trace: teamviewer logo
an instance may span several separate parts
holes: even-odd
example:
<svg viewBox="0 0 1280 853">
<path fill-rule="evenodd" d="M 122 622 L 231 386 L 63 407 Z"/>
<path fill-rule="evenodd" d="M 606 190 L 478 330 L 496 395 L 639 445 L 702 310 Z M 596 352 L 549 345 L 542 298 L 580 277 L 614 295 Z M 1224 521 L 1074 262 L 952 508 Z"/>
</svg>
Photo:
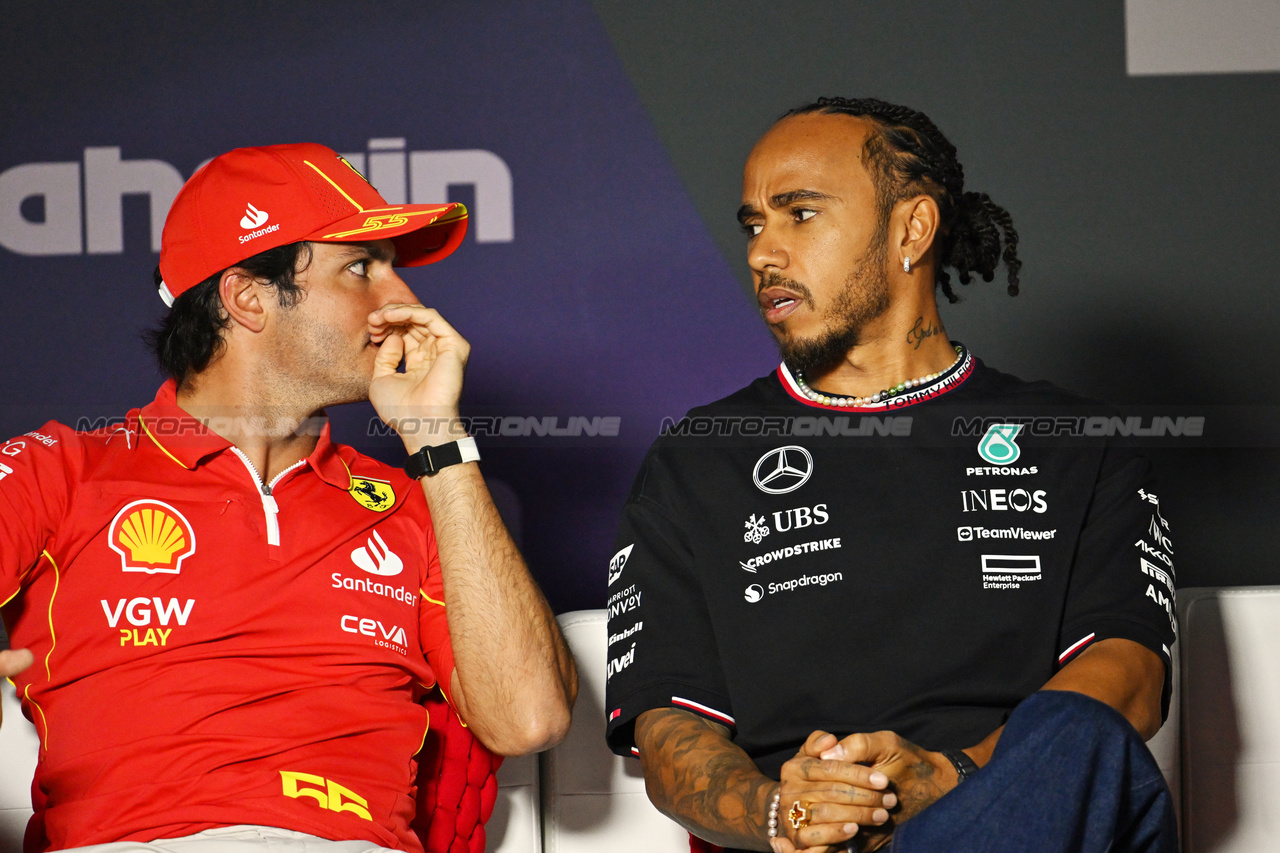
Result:
<svg viewBox="0 0 1280 853">
<path fill-rule="evenodd" d="M 970 526 L 962 526 L 957 528 L 957 536 L 959 541 L 972 541 L 974 537 L 973 530 Z"/>
</svg>

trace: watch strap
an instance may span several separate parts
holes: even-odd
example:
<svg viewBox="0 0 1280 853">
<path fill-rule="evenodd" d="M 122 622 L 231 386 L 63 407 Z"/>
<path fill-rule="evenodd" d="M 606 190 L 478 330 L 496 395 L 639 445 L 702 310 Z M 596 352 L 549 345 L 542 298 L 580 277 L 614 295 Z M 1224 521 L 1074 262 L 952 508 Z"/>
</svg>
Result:
<svg viewBox="0 0 1280 853">
<path fill-rule="evenodd" d="M 432 476 L 442 469 L 451 465 L 480 460 L 480 455 L 474 437 L 467 436 L 456 441 L 437 446 L 425 446 L 415 453 L 409 456 L 403 467 L 407 475 L 414 479 L 419 479 L 424 476 Z"/>
<path fill-rule="evenodd" d="M 957 784 L 961 783 L 978 771 L 978 765 L 965 753 L 958 749 L 944 749 L 939 752 L 950 761 L 956 770 L 958 775 Z"/>
</svg>

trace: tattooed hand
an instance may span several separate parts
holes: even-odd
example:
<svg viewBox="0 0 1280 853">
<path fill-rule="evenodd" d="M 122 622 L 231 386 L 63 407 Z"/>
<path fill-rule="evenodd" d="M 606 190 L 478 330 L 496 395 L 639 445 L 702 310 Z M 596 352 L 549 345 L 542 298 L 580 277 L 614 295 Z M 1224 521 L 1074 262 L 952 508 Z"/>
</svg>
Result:
<svg viewBox="0 0 1280 853">
<path fill-rule="evenodd" d="M 888 777 L 891 790 L 897 794 L 897 807 L 891 810 L 891 820 L 879 826 L 865 826 L 858 835 L 860 851 L 874 851 L 885 845 L 891 839 L 894 826 L 914 817 L 954 787 L 959 782 L 954 767 L 942 754 L 925 750 L 889 730 L 871 733 L 855 733 L 838 742 L 833 735 L 810 737 L 805 746 L 806 753 L 826 761 L 849 762 L 866 765 Z"/>
<path fill-rule="evenodd" d="M 809 853 L 841 849 L 863 827 L 873 827 L 886 823 L 890 818 L 889 810 L 898 803 L 898 796 L 887 789 L 891 783 L 890 776 L 867 764 L 819 757 L 818 752 L 837 744 L 833 735 L 814 731 L 796 756 L 785 763 L 781 769 L 780 836 L 772 846 L 777 853 L 788 853 L 797 846 Z M 798 802 L 804 804 L 809 814 L 808 826 L 797 830 L 786 818 L 789 810 Z"/>
</svg>

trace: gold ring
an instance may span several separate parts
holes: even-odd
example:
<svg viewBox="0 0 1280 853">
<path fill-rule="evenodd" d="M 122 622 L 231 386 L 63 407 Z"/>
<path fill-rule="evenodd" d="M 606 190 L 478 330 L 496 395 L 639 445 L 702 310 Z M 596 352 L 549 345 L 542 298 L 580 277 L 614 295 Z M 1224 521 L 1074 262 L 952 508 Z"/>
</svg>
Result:
<svg viewBox="0 0 1280 853">
<path fill-rule="evenodd" d="M 801 801 L 796 800 L 788 812 L 787 816 L 794 830 L 799 830 L 808 826 L 811 816 L 811 806 L 804 805 Z"/>
</svg>

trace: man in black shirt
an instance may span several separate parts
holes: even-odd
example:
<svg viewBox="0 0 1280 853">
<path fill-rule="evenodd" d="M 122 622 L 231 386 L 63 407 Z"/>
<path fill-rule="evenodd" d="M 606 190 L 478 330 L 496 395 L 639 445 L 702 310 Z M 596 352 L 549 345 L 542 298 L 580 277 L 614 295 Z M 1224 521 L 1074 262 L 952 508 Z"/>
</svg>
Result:
<svg viewBox="0 0 1280 853">
<path fill-rule="evenodd" d="M 825 99 L 787 114 L 757 144 L 747 161 L 741 210 L 760 309 L 783 354 L 779 369 L 726 399 L 694 411 L 655 443 L 631 491 L 609 575 L 609 741 L 615 752 L 640 756 L 654 804 L 700 837 L 732 849 L 824 849 L 856 840 L 861 849 L 1028 849 L 1108 849 L 1176 849 L 1169 795 L 1140 739 L 1157 731 L 1168 705 L 1170 648 L 1174 641 L 1172 546 L 1146 460 L 1110 440 L 1111 412 L 1045 383 L 1028 383 L 995 371 L 946 337 L 934 290 L 955 299 L 947 267 L 990 280 L 1002 258 L 1017 294 L 1017 236 L 1007 212 L 983 194 L 966 192 L 954 148 L 921 113 L 874 100 Z M 975 782 L 933 806 L 968 775 Z"/>
</svg>

